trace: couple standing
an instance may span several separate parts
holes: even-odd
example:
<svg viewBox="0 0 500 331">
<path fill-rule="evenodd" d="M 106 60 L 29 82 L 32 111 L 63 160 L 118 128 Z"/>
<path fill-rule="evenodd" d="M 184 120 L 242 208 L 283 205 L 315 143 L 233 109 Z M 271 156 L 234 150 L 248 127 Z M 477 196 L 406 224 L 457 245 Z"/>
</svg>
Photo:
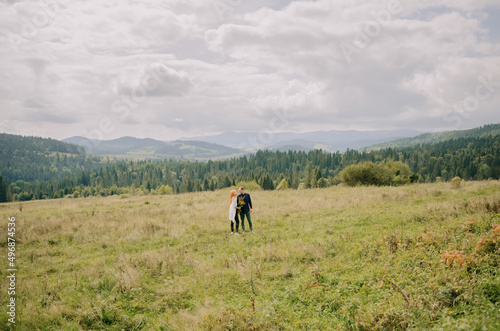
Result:
<svg viewBox="0 0 500 331">
<path fill-rule="evenodd" d="M 239 190 L 240 195 L 236 196 L 236 192 L 234 189 L 230 193 L 230 198 L 229 219 L 231 222 L 231 234 L 235 233 L 234 232 L 234 223 L 236 223 L 236 230 L 235 234 L 239 235 L 238 231 L 239 225 L 239 217 L 241 217 L 241 225 L 244 234 L 245 232 L 244 219 L 247 218 L 251 233 L 252 231 L 253 233 L 251 217 L 252 209 L 252 203 L 250 195 L 246 193 L 244 187 L 240 186 Z"/>
</svg>

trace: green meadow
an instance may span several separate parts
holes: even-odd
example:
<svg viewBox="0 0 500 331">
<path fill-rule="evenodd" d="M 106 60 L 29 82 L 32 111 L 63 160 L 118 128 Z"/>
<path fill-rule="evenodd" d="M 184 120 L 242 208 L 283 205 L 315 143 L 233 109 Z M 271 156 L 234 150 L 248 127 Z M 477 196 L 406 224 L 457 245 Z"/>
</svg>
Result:
<svg viewBox="0 0 500 331">
<path fill-rule="evenodd" d="M 274 191 L 250 191 L 255 209 L 253 215 L 254 234 L 231 235 L 228 217 L 229 190 L 177 195 L 63 199 L 0 204 L 2 262 L 0 299 L 2 308 L 0 330 L 378 330 L 500 330 L 500 181 L 464 182 L 458 189 L 450 183 L 418 184 L 399 187 L 333 187 L 322 189 Z M 7 320 L 7 217 L 16 217 L 16 323 L 13 327 Z"/>
</svg>

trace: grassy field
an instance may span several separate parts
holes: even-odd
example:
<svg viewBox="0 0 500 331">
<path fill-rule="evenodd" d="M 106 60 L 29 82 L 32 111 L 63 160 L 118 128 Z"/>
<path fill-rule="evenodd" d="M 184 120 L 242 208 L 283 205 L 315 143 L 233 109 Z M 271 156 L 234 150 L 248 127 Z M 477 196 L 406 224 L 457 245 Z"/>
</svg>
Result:
<svg viewBox="0 0 500 331">
<path fill-rule="evenodd" d="M 17 310 L 17 330 L 171 330 L 194 329 L 222 330 L 357 330 L 425 329 L 444 330 L 500 330 L 500 225 L 500 185 L 498 181 L 466 182 L 460 189 L 453 189 L 450 183 L 423 184 L 401 187 L 334 187 L 326 189 L 274 192 L 251 192 L 255 210 L 253 217 L 255 234 L 231 235 L 228 219 L 229 191 L 168 196 L 155 196 L 67 199 L 0 204 L 2 261 L 1 278 L 1 329 L 10 330 L 5 311 L 7 300 L 7 217 L 16 216 Z"/>
</svg>

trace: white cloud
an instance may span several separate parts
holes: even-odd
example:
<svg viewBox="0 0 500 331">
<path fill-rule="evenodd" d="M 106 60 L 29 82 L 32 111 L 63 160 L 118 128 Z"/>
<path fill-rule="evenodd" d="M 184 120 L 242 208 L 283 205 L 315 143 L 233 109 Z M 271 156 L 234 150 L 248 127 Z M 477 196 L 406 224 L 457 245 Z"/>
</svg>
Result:
<svg viewBox="0 0 500 331">
<path fill-rule="evenodd" d="M 177 71 L 162 64 L 156 63 L 144 66 L 129 68 L 129 72 L 123 73 L 117 78 L 115 90 L 118 94 L 125 95 L 141 100 L 149 96 L 157 97 L 166 96 L 180 96 L 188 92 L 192 85 L 186 72 L 182 71 Z"/>
<path fill-rule="evenodd" d="M 229 24 L 207 32 L 206 38 L 211 49 L 255 66 L 262 62 L 278 71 L 299 75 L 305 80 L 313 80 L 327 86 L 316 100 L 324 99 L 323 106 L 316 110 L 317 117 L 336 123 L 351 125 L 368 121 L 377 128 L 400 118 L 401 122 L 390 125 L 409 126 L 408 120 L 426 117 L 435 125 L 435 112 L 429 114 L 429 107 L 443 114 L 452 106 L 449 93 L 458 97 L 462 91 L 452 73 L 447 75 L 446 88 L 433 88 L 432 95 L 419 93 L 409 82 L 424 69 L 427 76 L 442 75 L 441 69 L 450 61 L 457 59 L 462 62 L 457 69 L 474 68 L 474 63 L 483 63 L 483 56 L 490 55 L 499 62 L 498 53 L 492 53 L 495 46 L 482 41 L 483 37 L 488 32 L 482 29 L 480 18 L 455 11 L 443 11 L 426 20 L 420 20 L 412 17 L 418 10 L 442 7 L 443 3 L 434 2 L 425 6 L 413 6 L 400 15 L 392 13 L 387 23 L 377 25 L 380 31 L 369 38 L 368 46 L 353 54 L 353 60 L 349 65 L 338 47 L 344 41 L 356 45 L 356 35 L 368 25 L 376 22 L 373 13 L 390 12 L 390 7 L 367 1 L 320 1 L 291 3 L 283 12 L 265 9 L 246 15 L 244 25 Z M 485 7 L 488 2 L 480 2 L 473 6 L 465 3 L 452 4 L 453 9 L 473 11 Z M 485 73 L 491 70 L 500 77 L 500 72 L 495 68 L 483 69 Z M 400 5 L 405 10 L 405 2 Z M 473 61 L 467 60 L 473 55 Z M 469 80 L 476 77 L 467 76 Z"/>
<path fill-rule="evenodd" d="M 99 131 L 105 140 L 129 134 L 164 139 L 174 139 L 180 136 L 234 130 L 256 131 L 267 126 L 275 110 L 283 110 L 297 115 L 285 129 L 298 131 L 334 128 L 359 128 L 380 129 L 409 127 L 426 130 L 453 126 L 445 116 L 470 95 L 474 95 L 479 77 L 492 75 L 494 81 L 500 81 L 500 44 L 493 41 L 500 32 L 485 27 L 500 11 L 489 10 L 500 6 L 497 0 L 453 1 L 436 0 L 379 2 L 364 0 L 346 0 L 290 1 L 282 0 L 245 2 L 227 1 L 222 13 L 213 6 L 220 0 L 166 1 L 133 0 L 87 1 L 52 0 L 47 7 L 36 1 L 26 0 L 0 4 L 0 107 L 2 114 L 2 130 L 63 138 L 72 135 Z M 472 112 L 462 110 L 461 116 L 470 116 L 460 126 L 465 127 L 498 121 L 500 86 Z M 349 64 L 340 47 L 343 43 L 356 47 Z M 116 102 L 131 96 L 135 98 L 124 105 L 121 112 L 116 112 Z M 162 75 L 154 76 L 148 68 L 162 65 Z M 101 130 L 102 123 L 110 120 L 114 130 Z M 377 17 L 388 20 L 377 27 Z"/>
</svg>

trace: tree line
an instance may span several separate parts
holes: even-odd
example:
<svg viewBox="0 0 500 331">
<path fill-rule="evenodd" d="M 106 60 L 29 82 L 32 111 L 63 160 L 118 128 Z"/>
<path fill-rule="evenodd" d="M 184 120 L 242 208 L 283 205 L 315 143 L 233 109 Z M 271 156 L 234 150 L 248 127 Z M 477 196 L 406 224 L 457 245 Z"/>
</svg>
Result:
<svg viewBox="0 0 500 331">
<path fill-rule="evenodd" d="M 120 161 L 103 157 L 89 156 L 79 147 L 55 141 L 38 142 L 39 138 L 30 138 L 35 144 L 31 145 L 14 140 L 14 144 L 0 150 L 2 157 L 0 163 L 0 201 L 10 201 L 68 197 L 149 194 L 175 194 L 223 189 L 243 182 L 254 183 L 266 191 L 278 188 L 303 189 L 336 185 L 342 182 L 369 186 L 370 182 L 351 180 L 343 170 L 358 164 L 378 174 L 381 185 L 401 185 L 411 182 L 421 182 L 448 181 L 457 176 L 467 180 L 500 179 L 500 136 L 487 136 L 455 139 L 443 142 L 406 147 L 367 151 L 348 150 L 344 153 L 331 153 L 320 150 L 305 151 L 259 151 L 252 155 L 218 161 L 196 162 L 173 160 L 151 161 Z"/>
</svg>

